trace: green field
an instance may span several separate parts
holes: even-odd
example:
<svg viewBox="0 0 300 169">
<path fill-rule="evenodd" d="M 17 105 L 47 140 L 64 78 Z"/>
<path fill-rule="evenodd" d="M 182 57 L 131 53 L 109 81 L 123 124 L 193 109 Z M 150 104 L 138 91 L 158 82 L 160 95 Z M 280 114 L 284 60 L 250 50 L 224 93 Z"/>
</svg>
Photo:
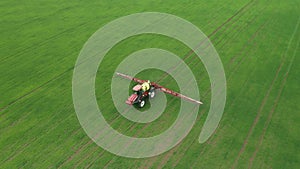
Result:
<svg viewBox="0 0 300 169">
<path fill-rule="evenodd" d="M 279 168 L 295 169 L 300 167 L 300 50 L 299 46 L 300 36 L 300 1 L 292 0 L 283 1 L 277 0 L 203 1 L 148 1 L 79 1 L 37 0 L 25 1 L 0 1 L 1 27 L 0 88 L 0 168 L 150 168 Z M 198 138 L 210 106 L 210 81 L 202 62 L 194 55 L 184 57 L 191 50 L 179 41 L 160 35 L 147 34 L 131 37 L 117 44 L 107 55 L 101 64 L 96 81 L 96 93 L 98 102 L 107 121 L 117 130 L 127 135 L 137 137 L 148 137 L 160 133 L 168 128 L 176 118 L 180 100 L 168 96 L 168 105 L 162 116 L 152 123 L 142 124 L 131 122 L 121 116 L 114 107 L 110 94 L 110 83 L 115 69 L 124 58 L 135 51 L 147 48 L 161 48 L 172 52 L 183 58 L 196 76 L 202 101 L 206 104 L 200 107 L 197 122 L 187 137 L 179 144 L 169 151 L 158 156 L 142 159 L 135 159 L 120 157 L 106 151 L 95 144 L 84 132 L 78 120 L 74 109 L 72 97 L 72 76 L 75 63 L 81 49 L 90 36 L 101 27 L 113 20 L 130 14 L 150 11 L 173 14 L 189 21 L 202 30 L 210 39 L 219 54 L 224 66 L 227 82 L 227 98 L 225 110 L 221 122 L 212 137 L 203 144 L 198 144 Z M 140 73 L 138 77 L 155 81 L 164 77 L 159 83 L 175 90 L 179 89 L 174 80 L 159 70 L 147 70 Z"/>
</svg>

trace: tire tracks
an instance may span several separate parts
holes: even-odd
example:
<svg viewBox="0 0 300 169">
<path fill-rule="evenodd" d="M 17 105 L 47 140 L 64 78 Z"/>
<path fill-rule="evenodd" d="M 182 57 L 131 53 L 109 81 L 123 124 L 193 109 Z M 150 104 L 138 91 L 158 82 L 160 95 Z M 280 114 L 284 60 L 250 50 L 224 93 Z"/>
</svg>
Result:
<svg viewBox="0 0 300 169">
<path fill-rule="evenodd" d="M 75 153 L 66 160 L 68 161 L 66 161 L 59 166 L 59 168 L 63 166 L 65 164 L 71 161 L 75 155 L 79 154 L 79 152 L 81 152 L 84 148 L 93 143 L 93 140 L 90 140 L 90 141 L 81 147 L 76 151 L 78 153 Z M 130 130 L 129 131 L 135 128 L 136 126 L 136 125 L 134 122 L 129 128 L 124 131 Z M 114 118 L 113 122 L 114 121 L 122 116 L 120 115 L 122 114 L 118 114 L 116 118 Z M 146 124 L 141 130 L 140 132 L 144 130 L 149 124 Z M 173 100 L 173 101 L 177 98 L 173 97 L 171 101 Z M 105 152 L 107 150 L 102 150 L 104 151 L 99 154 L 101 154 Z M 129 111 L 130 107 L 129 108 L 125 111 Z M 118 113 L 117 111 L 116 113 Z M 112 121 L 111 123 L 113 123 Z"/>
<path fill-rule="evenodd" d="M 249 38 L 247 43 L 245 43 L 245 47 L 247 45 L 249 45 L 249 43 L 252 43 L 254 38 L 258 33 L 259 32 L 261 31 L 266 23 L 263 23 L 253 35 Z M 236 70 L 237 70 L 239 66 L 244 60 L 243 58 L 243 60 L 239 62 L 239 64 L 234 67 L 235 69 Z M 180 160 L 176 160 L 175 164 L 172 165 L 172 167 L 176 167 Z M 198 157 L 199 156 L 204 152 L 205 148 L 199 153 Z M 245 50 L 241 50 L 240 54 L 241 53 L 245 53 L 246 56 L 247 54 L 249 52 L 241 52 Z M 195 165 L 197 161 L 194 164 L 193 163 L 191 168 L 193 168 Z M 247 83 L 249 79 L 249 78 L 244 82 Z M 230 79 L 232 78 L 228 78 L 228 81 L 232 80 Z M 229 63 L 230 66 L 233 63 Z M 244 59 L 245 57 L 245 56 L 243 57 Z M 243 86 L 245 86 L 244 84 Z M 231 107 L 230 105 L 229 107 Z M 256 48 L 257 50 L 257 47 Z M 253 75 L 253 72 L 252 73 Z"/>
<path fill-rule="evenodd" d="M 278 68 L 275 75 L 274 79 L 273 79 L 269 88 L 260 106 L 256 116 L 250 129 L 239 152 L 238 155 L 235 160 L 232 167 L 234 169 L 236 166 L 241 155 L 245 150 L 246 147 L 248 143 L 248 141 L 253 132 L 253 131 L 257 124 L 259 120 L 262 113 L 263 108 L 264 108 L 267 101 L 275 83 L 275 81 L 277 81 L 280 70 L 281 72 L 282 66 L 283 66 L 285 62 L 287 57 L 286 55 L 288 50 L 289 50 L 290 46 L 298 28 L 299 24 L 299 20 L 298 18 L 298 22 L 294 31 L 287 47 L 287 49 L 285 53 L 283 54 L 282 58 L 281 63 Z"/>
<path fill-rule="evenodd" d="M 297 46 L 295 50 L 293 55 L 286 72 L 285 74 L 278 93 L 271 110 L 269 113 L 267 120 L 265 123 L 262 134 L 260 136 L 258 144 L 254 152 L 249 160 L 249 164 L 248 167 L 249 169 L 252 168 L 253 164 L 253 162 L 261 146 L 265 135 L 272 118 L 275 110 L 276 109 L 283 91 L 284 88 L 290 71 L 291 67 L 294 62 L 295 56 L 296 55 L 299 44 L 299 39 L 297 43 L 296 47 Z M 295 31 L 293 34 L 291 39 L 293 39 L 299 25 L 299 20 L 296 26 Z M 289 46 L 288 47 L 289 49 Z"/>
<path fill-rule="evenodd" d="M 36 91 L 37 91 L 44 86 L 48 84 L 47 82 L 49 82 L 49 83 L 57 79 L 50 79 L 50 80 L 40 86 L 32 91 L 20 97 L 12 102 L 11 103 L 9 106 L 20 100 L 24 98 L 25 97 L 26 97 L 31 94 L 35 92 Z M 6 109 L 8 106 L 5 106 L 5 110 Z M 4 108 L 1 108 L 1 112 L 3 109 Z M 71 71 L 73 68 L 70 68 Z M 59 75 L 58 75 L 59 77 L 61 76 Z"/>
<path fill-rule="evenodd" d="M 267 22 L 265 22 L 265 23 L 261 25 L 249 39 L 248 42 L 243 46 L 247 46 L 245 45 L 251 43 L 258 33 L 259 32 L 263 29 Z M 163 158 L 167 160 L 166 161 L 165 163 L 162 162 L 161 164 L 166 164 L 166 163 L 169 158 Z M 251 24 L 249 23 L 245 26 L 249 26 Z M 176 160 L 176 163 L 177 163 L 181 160 Z M 173 166 L 174 168 L 177 164 L 173 164 Z M 189 147 L 195 142 L 194 140 L 191 145 Z M 173 152 L 173 151 L 169 153 L 172 154 L 173 154 Z M 165 166 L 163 165 L 158 168 Z M 145 167 L 148 168 L 152 166 L 147 166 L 149 167 Z M 251 23 L 255 20 L 253 19 Z M 184 149 L 184 152 L 188 149 L 188 147 L 185 151 Z M 165 155 L 168 156 L 168 155 L 169 154 Z M 238 67 L 237 65 L 236 67 Z M 241 27 L 242 29 L 242 26 Z"/>
</svg>

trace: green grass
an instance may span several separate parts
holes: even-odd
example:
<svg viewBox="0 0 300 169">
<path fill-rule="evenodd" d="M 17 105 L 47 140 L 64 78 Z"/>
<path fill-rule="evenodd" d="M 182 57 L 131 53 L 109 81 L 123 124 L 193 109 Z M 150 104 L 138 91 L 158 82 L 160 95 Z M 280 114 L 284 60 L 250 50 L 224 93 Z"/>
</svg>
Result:
<svg viewBox="0 0 300 169">
<path fill-rule="evenodd" d="M 1 20 L 0 89 L 0 168 L 69 168 L 89 166 L 93 168 L 101 168 L 105 166 L 109 168 L 155 168 L 159 167 L 172 168 L 232 168 L 298 168 L 300 164 L 299 109 L 300 96 L 299 47 L 300 27 L 296 29 L 300 15 L 300 3 L 296 1 L 270 1 L 244 0 L 231 2 L 225 1 L 131 1 L 43 1 L 36 0 L 32 1 L 0 1 Z M 227 100 L 224 114 L 218 128 L 212 137 L 205 144 L 199 144 L 197 140 L 210 106 L 210 85 L 207 73 L 202 63 L 193 55 L 185 60 L 197 78 L 199 89 L 204 105 L 200 107 L 198 119 L 190 134 L 174 149 L 155 157 L 143 159 L 132 159 L 115 156 L 99 147 L 85 134 L 77 119 L 72 100 L 72 74 L 74 64 L 83 45 L 96 30 L 114 19 L 134 13 L 152 11 L 174 14 L 191 22 L 200 28 L 211 40 L 218 52 L 224 65 L 227 81 Z M 115 129 L 127 135 L 139 137 L 146 137 L 165 131 L 176 119 L 179 100 L 168 96 L 168 105 L 163 115 L 149 125 L 130 122 L 122 117 L 112 121 L 119 115 L 113 105 L 109 91 L 111 78 L 116 67 L 130 53 L 147 48 L 160 48 L 170 51 L 183 58 L 190 49 L 180 42 L 164 36 L 148 34 L 129 38 L 119 43 L 107 54 L 100 67 L 96 81 L 96 92 L 98 103 L 103 109 L 103 114 Z M 163 72 L 150 70 L 146 70 L 137 75 L 141 78 L 156 80 L 162 77 Z M 168 76 L 159 83 L 173 89 L 179 89 L 174 80 Z"/>
</svg>

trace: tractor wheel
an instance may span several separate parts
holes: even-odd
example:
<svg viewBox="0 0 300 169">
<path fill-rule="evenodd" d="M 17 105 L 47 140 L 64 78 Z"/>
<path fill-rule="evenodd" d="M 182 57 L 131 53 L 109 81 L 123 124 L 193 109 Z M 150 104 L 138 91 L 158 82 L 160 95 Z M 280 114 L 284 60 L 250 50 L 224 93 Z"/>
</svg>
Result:
<svg viewBox="0 0 300 169">
<path fill-rule="evenodd" d="M 150 92 L 149 91 L 149 96 L 151 99 L 155 97 L 155 91 L 154 90 Z"/>
<path fill-rule="evenodd" d="M 146 102 L 145 100 L 141 100 L 141 103 L 140 101 L 138 105 L 141 109 L 142 108 L 145 106 Z"/>
</svg>

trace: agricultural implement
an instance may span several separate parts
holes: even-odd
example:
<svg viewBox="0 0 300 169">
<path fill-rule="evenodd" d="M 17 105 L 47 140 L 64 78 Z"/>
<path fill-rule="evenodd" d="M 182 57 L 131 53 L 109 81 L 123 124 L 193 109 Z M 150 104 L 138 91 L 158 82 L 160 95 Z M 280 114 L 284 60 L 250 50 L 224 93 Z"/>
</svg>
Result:
<svg viewBox="0 0 300 169">
<path fill-rule="evenodd" d="M 133 87 L 133 94 L 126 100 L 126 104 L 131 105 L 137 104 L 140 108 L 144 107 L 146 103 L 146 98 L 154 99 L 156 91 L 158 90 L 171 95 L 181 98 L 185 100 L 199 104 L 204 104 L 201 102 L 186 96 L 174 91 L 164 87 L 154 82 L 150 82 L 149 80 L 143 80 L 136 78 L 120 73 L 116 73 L 117 75 L 129 80 L 139 83 Z"/>
</svg>

